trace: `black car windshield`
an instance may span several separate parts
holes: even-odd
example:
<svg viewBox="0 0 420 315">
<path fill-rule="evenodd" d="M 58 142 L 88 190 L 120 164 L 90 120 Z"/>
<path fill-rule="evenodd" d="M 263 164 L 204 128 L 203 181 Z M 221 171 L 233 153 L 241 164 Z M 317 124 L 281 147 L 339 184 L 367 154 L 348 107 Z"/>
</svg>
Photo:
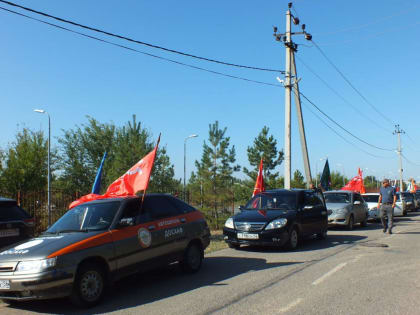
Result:
<svg viewBox="0 0 420 315">
<path fill-rule="evenodd" d="M 326 203 L 350 203 L 350 194 L 344 193 L 325 193 L 324 196 Z"/>
<path fill-rule="evenodd" d="M 270 194 L 266 194 L 262 193 L 264 194 L 259 194 L 253 197 L 247 204 L 244 209 L 249 210 L 296 210 L 296 195 L 292 193 Z"/>
<path fill-rule="evenodd" d="M 366 203 L 367 202 L 377 203 L 379 199 L 379 195 L 364 195 L 362 196 Z"/>
<path fill-rule="evenodd" d="M 110 226 L 120 206 L 120 201 L 112 201 L 108 202 L 83 204 L 71 209 L 47 230 L 46 233 L 80 232 L 94 230 L 105 230 Z"/>
</svg>

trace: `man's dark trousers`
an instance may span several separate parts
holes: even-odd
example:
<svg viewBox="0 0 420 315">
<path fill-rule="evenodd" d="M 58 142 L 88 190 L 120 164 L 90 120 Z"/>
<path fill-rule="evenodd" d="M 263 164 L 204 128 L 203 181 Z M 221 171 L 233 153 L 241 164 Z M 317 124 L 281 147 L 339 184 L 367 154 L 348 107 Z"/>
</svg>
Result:
<svg viewBox="0 0 420 315">
<path fill-rule="evenodd" d="M 384 230 L 388 229 L 389 234 L 390 233 L 392 229 L 393 225 L 393 208 L 391 204 L 382 204 L 380 208 L 380 215 L 382 223 Z M 388 218 L 388 225 L 385 217 L 386 215 Z"/>
</svg>

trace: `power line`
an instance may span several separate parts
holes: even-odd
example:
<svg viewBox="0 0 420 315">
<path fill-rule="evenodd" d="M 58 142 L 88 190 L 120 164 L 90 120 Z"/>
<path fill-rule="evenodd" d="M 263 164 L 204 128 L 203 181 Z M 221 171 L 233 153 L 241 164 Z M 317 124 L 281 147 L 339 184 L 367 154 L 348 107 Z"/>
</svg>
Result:
<svg viewBox="0 0 420 315">
<path fill-rule="evenodd" d="M 335 31 L 323 33 L 319 33 L 315 34 L 318 36 L 321 35 L 334 35 L 338 33 L 346 32 L 350 31 L 364 28 L 373 25 L 377 24 L 392 18 L 413 12 L 413 9 L 418 9 L 419 5 L 415 5 L 407 9 L 405 9 L 398 12 L 392 15 L 386 16 L 370 22 L 368 23 L 363 24 L 350 27 Z"/>
<path fill-rule="evenodd" d="M 347 129 L 343 127 L 328 115 L 323 111 L 314 103 L 301 92 L 299 94 L 304 98 L 313 106 L 323 115 L 341 129 L 354 138 L 363 143 L 379 150 L 388 151 L 393 151 L 395 150 L 379 147 L 368 142 L 355 135 L 351 132 L 347 130 Z"/>
<path fill-rule="evenodd" d="M 334 129 L 327 123 L 317 114 L 306 105 L 306 102 L 303 102 L 303 103 L 308 110 L 316 117 L 327 127 L 334 133 L 344 141 L 359 150 L 366 154 L 376 158 L 382 158 L 387 159 L 392 157 L 387 157 L 375 155 L 359 147 L 347 139 L 339 133 Z"/>
<path fill-rule="evenodd" d="M 408 163 L 413 165 L 416 166 L 420 167 L 420 164 L 417 164 L 409 160 L 401 153 L 401 155 Z"/>
<path fill-rule="evenodd" d="M 338 68 L 327 56 L 319 46 L 312 40 L 312 42 L 314 45 L 319 51 L 323 56 L 330 64 L 340 75 L 356 93 L 370 106 L 381 116 L 387 121 L 392 124 L 393 124 L 392 120 L 387 117 L 380 111 L 370 102 L 367 99 L 351 82 Z"/>
<path fill-rule="evenodd" d="M 333 88 L 321 77 L 310 67 L 303 61 L 300 57 L 296 56 L 299 61 L 313 74 L 329 89 L 337 96 L 341 99 L 348 105 L 354 109 L 357 113 L 365 118 L 378 127 L 387 132 L 392 133 L 392 132 L 388 130 L 369 117 L 370 116 L 366 115 L 362 112 L 361 112 L 352 104 L 340 94 Z"/>
<path fill-rule="evenodd" d="M 282 87 L 280 85 L 246 78 L 215 71 L 200 67 L 188 64 L 167 58 L 159 56 L 138 50 L 130 47 L 115 43 L 93 36 L 83 33 L 76 31 L 51 23 L 29 16 L 15 11 L 0 7 L 0 9 L 10 13 L 36 21 L 59 29 L 83 36 L 87 38 L 118 47 L 134 52 L 176 64 L 198 70 L 222 76 L 258 84 L 278 87 Z"/>
<path fill-rule="evenodd" d="M 159 49 L 164 51 L 181 55 L 209 62 L 230 66 L 241 68 L 256 70 L 274 72 L 283 73 L 284 75 L 285 72 L 281 70 L 251 66 L 237 64 L 221 61 L 214 59 L 203 57 L 172 49 L 167 48 L 127 37 L 85 25 L 68 20 L 39 11 L 23 6 L 14 3 L 9 1 L 0 0 L 0 2 L 12 6 L 46 17 L 54 19 L 61 22 L 69 24 L 86 29 L 92 31 L 100 33 L 117 38 L 125 40 L 130 42 L 147 46 L 153 48 Z"/>
</svg>

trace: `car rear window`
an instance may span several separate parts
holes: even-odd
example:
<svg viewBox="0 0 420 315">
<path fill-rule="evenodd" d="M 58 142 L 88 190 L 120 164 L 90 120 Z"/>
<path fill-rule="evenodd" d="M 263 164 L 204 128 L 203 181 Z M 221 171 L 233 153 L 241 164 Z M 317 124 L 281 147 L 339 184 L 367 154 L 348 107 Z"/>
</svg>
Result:
<svg viewBox="0 0 420 315">
<path fill-rule="evenodd" d="M 30 218 L 30 217 L 25 211 L 15 204 L 13 203 L 0 203 L 0 221 L 5 221 L 20 220 Z"/>
<path fill-rule="evenodd" d="M 365 202 L 371 202 L 375 203 L 375 202 L 377 203 L 379 199 L 379 195 L 363 195 L 363 200 L 364 198 Z"/>
</svg>

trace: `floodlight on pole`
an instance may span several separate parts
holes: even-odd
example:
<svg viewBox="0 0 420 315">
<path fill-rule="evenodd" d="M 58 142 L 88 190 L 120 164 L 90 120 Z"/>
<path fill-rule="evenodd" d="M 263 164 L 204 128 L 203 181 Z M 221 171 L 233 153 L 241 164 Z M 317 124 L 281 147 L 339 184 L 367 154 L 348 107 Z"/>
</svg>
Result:
<svg viewBox="0 0 420 315">
<path fill-rule="evenodd" d="M 188 139 L 198 137 L 198 135 L 196 134 L 191 134 L 191 135 L 185 138 L 184 141 L 184 181 L 183 186 L 184 194 L 183 192 L 184 197 L 184 201 L 186 201 L 186 144 Z"/>
<path fill-rule="evenodd" d="M 48 189 L 48 195 L 47 199 L 48 207 L 48 225 L 51 226 L 51 187 L 50 162 L 50 153 L 51 133 L 51 125 L 50 116 L 48 112 L 42 109 L 34 109 L 34 113 L 35 112 L 43 114 L 47 114 L 48 118 L 48 156 L 47 173 L 48 179 L 47 177 Z"/>
</svg>

